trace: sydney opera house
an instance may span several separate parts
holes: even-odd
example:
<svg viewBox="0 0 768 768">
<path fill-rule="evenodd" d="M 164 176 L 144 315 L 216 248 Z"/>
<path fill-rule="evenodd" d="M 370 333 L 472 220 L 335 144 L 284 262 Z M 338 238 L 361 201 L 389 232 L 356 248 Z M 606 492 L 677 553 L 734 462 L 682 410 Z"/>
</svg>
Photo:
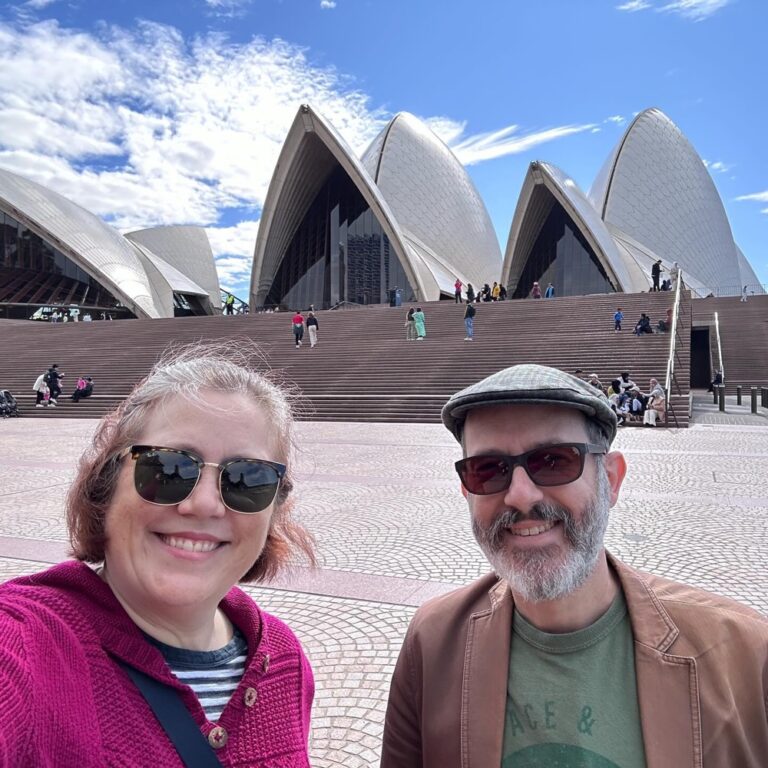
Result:
<svg viewBox="0 0 768 768">
<path fill-rule="evenodd" d="M 724 207 L 705 165 L 678 127 L 660 111 L 652 108 L 637 115 L 609 156 L 587 195 L 562 170 L 544 162 L 531 163 L 519 196 L 503 261 L 488 212 L 461 163 L 426 125 L 406 112 L 395 116 L 359 159 L 328 122 L 306 105 L 301 107 L 286 139 L 266 199 L 256 244 L 251 285 L 251 304 L 329 307 L 345 302 L 360 304 L 385 302 L 393 289 L 401 289 L 404 300 L 427 301 L 452 296 L 456 277 L 475 286 L 501 280 L 513 298 L 527 296 L 534 281 L 555 283 L 559 296 L 612 292 L 648 291 L 652 264 L 659 259 L 667 272 L 677 261 L 694 296 L 738 294 L 744 284 L 761 293 L 758 278 L 734 241 Z"/>
<path fill-rule="evenodd" d="M 461 163 L 427 125 L 408 113 L 396 114 L 359 158 L 332 125 L 307 105 L 301 106 L 288 133 L 265 199 L 254 253 L 250 293 L 251 307 L 314 308 L 385 303 L 398 294 L 403 301 L 429 301 L 453 296 L 455 278 L 476 287 L 497 281 L 505 285 L 511 298 L 527 297 L 534 281 L 555 284 L 558 296 L 648 291 L 652 264 L 660 259 L 667 274 L 676 262 L 695 296 L 739 294 L 743 285 L 762 294 L 757 276 L 734 240 L 724 208 L 709 172 L 689 141 L 667 116 L 655 108 L 640 113 L 627 128 L 586 194 L 563 170 L 541 160 L 531 163 L 520 191 L 503 257 L 486 207 Z M 213 255 L 204 229 L 196 227 L 157 227 L 122 235 L 93 214 L 48 188 L 0 169 L 0 317 L 30 317 L 41 308 L 76 306 L 94 316 L 156 318 L 221 312 L 221 298 Z"/>
<path fill-rule="evenodd" d="M 204 229 L 197 227 L 157 227 L 122 235 L 95 215 L 55 192 L 23 177 L 0 169 L 0 318 L 28 318 L 41 308 L 77 308 L 82 316 L 122 318 L 126 317 L 157 318 L 197 314 L 212 314 L 221 310 L 221 298 L 213 254 Z"/>
</svg>

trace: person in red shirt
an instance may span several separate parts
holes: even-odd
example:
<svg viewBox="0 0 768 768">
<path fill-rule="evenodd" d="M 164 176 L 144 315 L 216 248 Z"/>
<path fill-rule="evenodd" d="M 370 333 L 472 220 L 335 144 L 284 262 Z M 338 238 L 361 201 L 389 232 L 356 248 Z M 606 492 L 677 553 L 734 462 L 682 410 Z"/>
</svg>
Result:
<svg viewBox="0 0 768 768">
<path fill-rule="evenodd" d="M 304 317 L 298 309 L 292 319 L 293 332 L 295 339 L 295 345 L 297 349 L 301 346 L 304 332 Z"/>
</svg>

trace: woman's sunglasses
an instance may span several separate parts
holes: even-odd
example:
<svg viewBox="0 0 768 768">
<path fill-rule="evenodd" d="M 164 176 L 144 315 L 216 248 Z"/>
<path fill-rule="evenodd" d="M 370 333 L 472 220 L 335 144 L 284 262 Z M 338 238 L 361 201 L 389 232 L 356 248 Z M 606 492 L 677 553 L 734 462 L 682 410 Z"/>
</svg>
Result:
<svg viewBox="0 0 768 768">
<path fill-rule="evenodd" d="M 510 487 L 515 466 L 522 466 L 532 482 L 539 486 L 548 487 L 568 484 L 582 476 L 586 454 L 605 454 L 607 450 L 598 445 L 581 443 L 564 443 L 537 448 L 519 455 L 492 454 L 469 457 L 454 463 L 465 490 L 474 495 L 489 495 L 505 491 Z"/>
<path fill-rule="evenodd" d="M 218 464 L 204 461 L 189 451 L 154 446 L 134 445 L 124 451 L 120 457 L 129 455 L 134 462 L 134 483 L 137 492 L 142 499 L 154 504 L 168 506 L 179 504 L 191 495 L 199 480 L 203 467 L 208 466 L 217 467 L 219 474 L 219 492 L 226 507 L 235 512 L 250 514 L 259 512 L 270 506 L 274 500 L 286 469 L 285 465 L 264 460 L 237 458 Z"/>
</svg>

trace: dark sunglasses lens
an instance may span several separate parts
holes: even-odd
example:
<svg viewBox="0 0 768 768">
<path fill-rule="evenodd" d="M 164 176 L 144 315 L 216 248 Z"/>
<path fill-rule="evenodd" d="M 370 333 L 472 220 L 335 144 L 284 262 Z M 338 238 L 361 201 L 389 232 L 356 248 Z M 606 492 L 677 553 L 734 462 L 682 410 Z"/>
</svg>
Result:
<svg viewBox="0 0 768 768">
<path fill-rule="evenodd" d="M 221 490 L 224 503 L 230 508 L 239 512 L 248 513 L 253 513 L 261 511 L 267 508 L 275 498 L 279 484 L 280 478 L 276 469 L 268 464 L 251 460 L 237 460 L 226 465 L 221 477 Z"/>
<path fill-rule="evenodd" d="M 541 486 L 549 486 L 565 484 L 575 480 L 581 475 L 583 464 L 583 457 L 578 448 L 571 446 L 557 446 L 543 448 L 529 454 L 526 463 L 528 473 L 533 482 Z"/>
<path fill-rule="evenodd" d="M 147 501 L 158 504 L 169 505 L 180 503 L 192 493 L 199 475 L 199 468 L 194 459 L 180 452 L 162 449 L 142 452 L 135 461 L 134 477 L 136 490 L 141 497 Z"/>
<path fill-rule="evenodd" d="M 501 492 L 510 486 L 510 469 L 508 464 L 502 457 L 486 456 L 468 457 L 461 463 L 459 471 L 462 482 L 467 491 L 477 495 L 486 495 Z"/>
</svg>

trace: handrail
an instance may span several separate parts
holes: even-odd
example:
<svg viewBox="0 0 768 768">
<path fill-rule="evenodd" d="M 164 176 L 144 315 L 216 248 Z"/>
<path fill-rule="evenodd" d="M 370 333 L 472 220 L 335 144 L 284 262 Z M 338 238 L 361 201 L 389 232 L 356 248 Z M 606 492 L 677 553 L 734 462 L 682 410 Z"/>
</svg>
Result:
<svg viewBox="0 0 768 768">
<path fill-rule="evenodd" d="M 719 321 L 718 312 L 714 313 L 717 343 L 719 362 L 719 370 L 722 377 L 724 383 L 725 381 L 725 375 L 722 350 L 720 330 L 719 327 Z"/>
<path fill-rule="evenodd" d="M 682 283 L 682 270 L 680 270 L 676 282 L 672 319 L 672 325 L 670 333 L 670 350 L 668 358 L 665 382 L 665 388 L 668 398 L 671 393 L 670 390 L 674 373 L 674 362 L 676 350 L 677 329 L 679 312 Z M 669 399 L 666 404 L 669 408 Z"/>
</svg>

